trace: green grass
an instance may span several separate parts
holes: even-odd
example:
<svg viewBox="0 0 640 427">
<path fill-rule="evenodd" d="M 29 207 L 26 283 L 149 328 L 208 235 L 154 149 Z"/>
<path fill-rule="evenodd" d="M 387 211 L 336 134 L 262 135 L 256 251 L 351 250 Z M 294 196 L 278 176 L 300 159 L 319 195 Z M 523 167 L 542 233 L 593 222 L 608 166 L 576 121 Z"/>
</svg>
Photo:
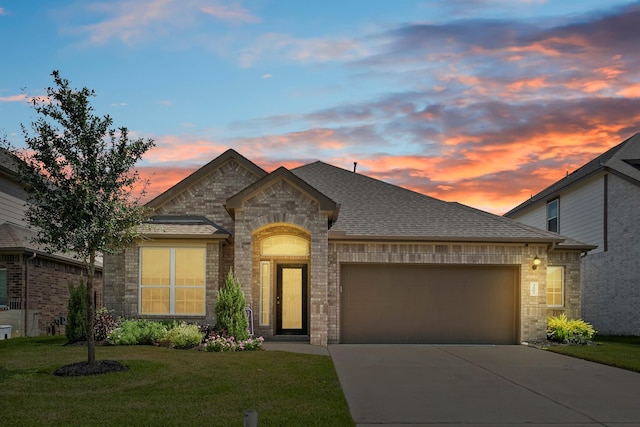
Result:
<svg viewBox="0 0 640 427">
<path fill-rule="evenodd" d="M 354 426 L 353 422 L 330 357 L 270 351 L 212 353 L 147 346 L 129 346 L 97 347 L 96 358 L 118 360 L 129 367 L 129 371 L 82 377 L 58 377 L 51 373 L 60 366 L 86 360 L 86 347 L 64 346 L 65 337 L 39 337 L 35 338 L 18 338 L 0 341 L 0 391 L 3 409 L 0 424 L 13 426 L 140 425 L 238 426 L 243 424 L 243 412 L 247 409 L 257 409 L 260 426 Z"/>
<path fill-rule="evenodd" d="M 640 372 L 640 337 L 608 336 L 596 336 L 594 341 L 599 345 L 552 346 L 547 349 L 550 351 L 563 354 L 599 363 L 633 371 Z"/>
</svg>

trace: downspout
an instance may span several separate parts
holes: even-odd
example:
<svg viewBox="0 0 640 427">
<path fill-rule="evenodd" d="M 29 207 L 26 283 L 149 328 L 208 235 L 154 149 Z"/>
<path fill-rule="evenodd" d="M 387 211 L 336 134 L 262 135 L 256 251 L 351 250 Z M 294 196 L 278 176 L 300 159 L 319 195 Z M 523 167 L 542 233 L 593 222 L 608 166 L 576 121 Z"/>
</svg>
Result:
<svg viewBox="0 0 640 427">
<path fill-rule="evenodd" d="M 24 337 L 28 336 L 29 327 L 28 323 L 29 309 L 29 303 L 28 282 L 29 284 L 28 275 L 28 262 L 36 258 L 36 253 L 34 252 L 32 256 L 28 258 L 25 258 L 24 265 L 25 263 L 24 284 L 24 295 L 25 293 L 24 302 Z"/>
</svg>

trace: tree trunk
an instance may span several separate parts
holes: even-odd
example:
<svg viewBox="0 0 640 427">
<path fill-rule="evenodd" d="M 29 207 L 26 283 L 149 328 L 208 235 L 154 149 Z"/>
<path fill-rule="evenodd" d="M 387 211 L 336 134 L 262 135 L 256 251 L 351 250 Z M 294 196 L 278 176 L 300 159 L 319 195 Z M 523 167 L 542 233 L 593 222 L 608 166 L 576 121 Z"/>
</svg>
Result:
<svg viewBox="0 0 640 427">
<path fill-rule="evenodd" d="M 92 363 L 95 362 L 95 344 L 94 323 L 95 321 L 94 306 L 93 284 L 95 271 L 95 252 L 91 251 L 89 259 L 89 264 L 87 267 L 87 272 L 88 274 L 86 287 L 87 317 L 86 321 L 87 351 L 88 363 Z"/>
</svg>

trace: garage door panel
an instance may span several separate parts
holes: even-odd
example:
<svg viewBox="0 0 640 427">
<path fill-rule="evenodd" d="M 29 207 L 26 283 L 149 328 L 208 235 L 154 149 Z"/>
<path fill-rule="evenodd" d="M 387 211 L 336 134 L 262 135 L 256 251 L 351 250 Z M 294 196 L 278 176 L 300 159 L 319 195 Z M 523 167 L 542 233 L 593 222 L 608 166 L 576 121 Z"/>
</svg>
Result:
<svg viewBox="0 0 640 427">
<path fill-rule="evenodd" d="M 341 269 L 341 342 L 348 343 L 480 343 L 511 344 L 516 342 L 516 269 L 511 267 L 481 267 L 394 265 L 343 265 Z"/>
</svg>

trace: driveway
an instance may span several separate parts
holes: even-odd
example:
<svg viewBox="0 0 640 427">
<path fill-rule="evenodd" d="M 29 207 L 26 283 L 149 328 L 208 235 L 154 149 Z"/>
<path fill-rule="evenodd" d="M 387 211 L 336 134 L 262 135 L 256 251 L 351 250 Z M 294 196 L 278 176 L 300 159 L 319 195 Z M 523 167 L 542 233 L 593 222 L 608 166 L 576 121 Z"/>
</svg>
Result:
<svg viewBox="0 0 640 427">
<path fill-rule="evenodd" d="M 353 417 L 358 426 L 405 425 L 487 426 L 514 425 L 574 426 L 607 425 L 640 426 L 640 374 L 576 359 L 524 346 L 378 345 L 341 345 L 329 345 L 329 350 Z"/>
</svg>

